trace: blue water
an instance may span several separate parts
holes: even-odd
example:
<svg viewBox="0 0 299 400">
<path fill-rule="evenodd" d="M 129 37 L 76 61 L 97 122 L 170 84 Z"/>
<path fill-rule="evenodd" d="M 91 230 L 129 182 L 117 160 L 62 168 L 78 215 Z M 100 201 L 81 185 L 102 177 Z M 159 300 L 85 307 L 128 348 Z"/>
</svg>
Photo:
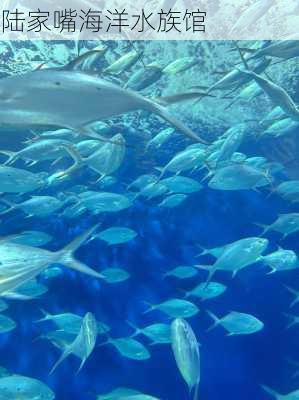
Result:
<svg viewBox="0 0 299 400">
<path fill-rule="evenodd" d="M 240 191 L 228 192 L 212 190 L 205 186 L 199 193 L 191 194 L 179 208 L 165 210 L 157 207 L 157 201 L 144 201 L 138 198 L 129 209 L 113 214 L 94 216 L 87 213 L 73 220 L 64 219 L 57 215 L 47 218 L 24 218 L 22 211 L 15 211 L 2 218 L 0 229 L 1 236 L 25 230 L 40 230 L 53 236 L 55 241 L 44 247 L 50 250 L 61 249 L 75 237 L 93 224 L 101 222 L 101 230 L 113 226 L 127 226 L 139 234 L 134 240 L 125 244 L 110 246 L 98 240 L 83 244 L 76 253 L 76 257 L 97 271 L 111 266 L 124 268 L 131 274 L 130 279 L 121 283 L 109 284 L 65 268 L 61 276 L 45 281 L 50 291 L 39 299 L 28 302 L 9 301 L 10 307 L 6 313 L 18 323 L 17 329 L 10 333 L 0 335 L 1 365 L 15 373 L 40 379 L 55 392 L 57 400 L 87 400 L 120 386 L 131 387 L 165 400 L 189 399 L 188 389 L 177 369 L 170 345 L 148 346 L 152 358 L 145 361 L 135 361 L 124 358 L 110 345 L 97 347 L 78 376 L 79 359 L 72 356 L 65 360 L 50 377 L 49 372 L 61 352 L 45 340 L 36 340 L 41 334 L 54 329 L 51 323 L 36 324 L 41 315 L 40 308 L 53 313 L 72 312 L 83 316 L 87 311 L 111 327 L 111 337 L 124 337 L 134 333 L 125 321 L 129 320 L 140 327 L 156 322 L 170 322 L 169 318 L 159 311 L 143 314 L 148 307 L 145 302 L 156 304 L 169 298 L 182 296 L 182 291 L 190 289 L 206 279 L 207 273 L 200 270 L 195 278 L 180 280 L 174 278 L 162 279 L 163 273 L 179 265 L 192 265 L 198 263 L 199 246 L 212 248 L 250 236 L 258 236 L 261 231 L 256 222 L 270 224 L 282 213 L 296 212 L 298 207 L 273 194 L 270 198 L 267 191 Z M 259 263 L 243 270 L 232 279 L 229 273 L 217 271 L 214 279 L 229 287 L 221 297 L 202 302 L 192 297 L 193 302 L 199 306 L 201 312 L 188 320 L 200 342 L 201 368 L 200 399 L 215 400 L 265 400 L 270 397 L 260 387 L 261 383 L 285 393 L 295 389 L 299 379 L 291 379 L 294 369 L 286 361 L 287 357 L 298 358 L 297 327 L 285 331 L 287 321 L 282 312 L 287 312 L 292 298 L 283 285 L 295 287 L 298 277 L 297 270 L 267 275 L 268 269 Z M 107 191 L 122 192 L 124 186 L 143 173 L 153 173 L 155 166 L 163 165 L 175 153 L 166 151 L 159 160 L 152 154 L 147 155 L 134 149 L 129 149 L 125 161 L 117 175 L 119 182 Z M 221 316 L 232 310 L 252 314 L 264 322 L 264 329 L 252 335 L 228 337 L 222 326 L 206 333 L 212 322 L 206 310 Z M 270 241 L 269 252 L 280 244 L 283 248 L 297 250 L 299 234 L 293 234 L 283 241 L 280 234 L 269 232 L 266 236 Z M 2 148 L 17 149 L 28 131 L 21 133 L 12 132 L 0 141 Z M 74 175 L 71 185 L 87 183 L 91 175 L 90 171 L 82 170 Z M 252 142 L 239 149 L 247 154 L 261 155 L 261 149 Z M 37 194 L 51 194 L 65 190 L 63 185 L 57 189 L 44 189 Z M 187 175 L 201 181 L 205 173 L 201 171 Z M 47 170 L 48 162 L 29 169 L 33 171 Z M 202 264 L 213 264 L 213 257 L 200 258 Z M 167 127 L 166 123 L 155 121 L 155 129 Z M 189 141 L 179 138 L 176 143 L 178 148 Z M 137 339 L 146 345 L 150 342 L 142 336 Z M 200 134 L 202 129 L 193 122 L 193 128 Z M 121 132 L 130 134 L 132 130 L 125 126 Z M 22 168 L 25 164 L 19 160 L 14 166 Z M 98 338 L 98 344 L 106 340 L 104 335 Z M 292 310 L 293 315 L 299 311 L 297 304 Z"/>
</svg>

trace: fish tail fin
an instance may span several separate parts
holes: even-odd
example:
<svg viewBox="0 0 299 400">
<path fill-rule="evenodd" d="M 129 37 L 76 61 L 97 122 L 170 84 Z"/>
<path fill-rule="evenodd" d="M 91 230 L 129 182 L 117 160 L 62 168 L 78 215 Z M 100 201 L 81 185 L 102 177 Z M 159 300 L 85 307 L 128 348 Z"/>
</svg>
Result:
<svg viewBox="0 0 299 400">
<path fill-rule="evenodd" d="M 55 253 L 55 254 L 59 256 L 58 262 L 70 268 L 75 270 L 97 278 L 103 278 L 103 276 L 83 263 L 75 259 L 73 255 L 76 250 L 88 239 L 99 226 L 99 224 L 97 224 L 86 231 L 76 238 L 63 249 Z"/>
<path fill-rule="evenodd" d="M 207 330 L 207 332 L 209 332 L 219 325 L 220 323 L 220 319 L 214 314 L 210 311 L 207 310 L 208 315 L 212 318 L 214 322 Z"/>
<path fill-rule="evenodd" d="M 282 396 L 274 390 L 269 387 L 265 385 L 260 385 L 263 390 L 274 397 L 278 400 L 282 398 Z"/>
<path fill-rule="evenodd" d="M 52 375 L 59 365 L 71 354 L 71 350 L 68 348 L 66 348 L 63 352 L 60 357 L 54 365 L 49 373 L 49 375 Z"/>
<path fill-rule="evenodd" d="M 248 64 L 238 43 L 237 41 L 234 41 L 234 44 L 238 52 L 242 62 L 244 66 L 247 71 L 250 71 L 249 65 Z"/>
<path fill-rule="evenodd" d="M 197 382 L 195 387 L 193 396 L 193 400 L 199 400 L 199 382 Z"/>
<path fill-rule="evenodd" d="M 168 122 L 191 139 L 201 143 L 208 144 L 208 142 L 200 137 L 194 132 L 189 128 L 186 126 L 179 120 L 168 112 L 167 109 L 159 104 L 152 101 L 147 101 L 146 106 L 148 110 L 157 114 L 163 119 Z"/>
<path fill-rule="evenodd" d="M 14 152 L 6 150 L 0 150 L 0 154 L 3 154 L 8 157 L 8 158 L 3 165 L 9 165 L 16 161 L 18 157 L 18 156 L 17 152 Z"/>
<path fill-rule="evenodd" d="M 283 286 L 295 297 L 293 301 L 291 303 L 289 307 L 291 308 L 296 304 L 299 302 L 299 291 L 292 288 L 286 285 Z"/>
<path fill-rule="evenodd" d="M 146 314 L 150 312 L 155 309 L 155 306 L 150 303 L 151 302 L 145 301 L 141 301 L 150 308 L 148 308 L 148 309 L 143 312 L 143 314 Z"/>
<path fill-rule="evenodd" d="M 86 358 L 83 358 L 81 361 L 80 365 L 76 373 L 76 375 L 78 375 L 82 369 L 86 361 Z"/>
<path fill-rule="evenodd" d="M 191 91 L 193 92 L 189 92 L 179 93 L 175 95 L 159 97 L 154 99 L 154 100 L 160 104 L 165 106 L 175 104 L 186 101 L 197 99 L 195 100 L 200 100 L 204 97 L 217 97 L 205 91 Z"/>
<path fill-rule="evenodd" d="M 209 254 L 209 251 L 205 248 L 199 244 L 196 244 L 196 247 L 202 252 L 195 256 L 198 257 L 203 256 Z"/>
<path fill-rule="evenodd" d="M 269 226 L 265 224 L 257 223 L 255 223 L 253 224 L 263 229 L 262 233 L 258 236 L 262 236 L 269 230 Z"/>
<path fill-rule="evenodd" d="M 65 176 L 69 175 L 78 169 L 84 164 L 84 160 L 80 154 L 74 146 L 68 144 L 64 144 L 60 146 L 60 147 L 65 150 L 68 155 L 73 159 L 74 163 L 68 168 L 64 171 L 61 172 L 58 177 L 61 178 L 65 177 Z"/>
<path fill-rule="evenodd" d="M 286 327 L 285 330 L 289 329 L 298 323 L 299 323 L 298 319 L 299 318 L 291 314 L 285 313 L 282 314 L 287 318 L 289 322 Z"/>
<path fill-rule="evenodd" d="M 216 271 L 217 270 L 213 268 L 209 270 L 209 273 L 206 281 L 205 288 L 207 288 L 213 277 Z"/>
<path fill-rule="evenodd" d="M 35 321 L 37 323 L 50 320 L 52 316 L 53 315 L 41 308 L 40 309 L 40 310 L 43 316 L 42 318 Z"/>
<path fill-rule="evenodd" d="M 8 207 L 8 208 L 3 211 L 0 212 L 0 215 L 6 214 L 13 210 L 17 208 L 17 205 L 14 203 L 5 199 L 1 198 L 0 199 L 0 203 L 2 203 Z"/>
<path fill-rule="evenodd" d="M 140 332 L 140 330 L 137 325 L 136 325 L 130 321 L 128 320 L 126 320 L 126 322 L 134 331 L 135 332 L 131 335 L 130 336 L 130 337 L 134 337 L 138 335 Z"/>
</svg>

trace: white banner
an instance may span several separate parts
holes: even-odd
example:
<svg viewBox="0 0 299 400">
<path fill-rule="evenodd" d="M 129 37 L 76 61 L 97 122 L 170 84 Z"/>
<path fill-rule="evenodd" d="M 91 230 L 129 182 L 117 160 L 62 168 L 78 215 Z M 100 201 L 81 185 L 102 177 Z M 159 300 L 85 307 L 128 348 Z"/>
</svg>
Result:
<svg viewBox="0 0 299 400">
<path fill-rule="evenodd" d="M 2 7 L 0 11 L 0 34 L 3 40 L 35 40 L 39 39 L 48 40 L 123 40 L 229 40 L 234 39 L 245 40 L 260 40 L 299 39 L 299 5 L 298 0 L 182 0 L 137 0 L 133 1 L 115 0 L 44 0 L 40 2 L 33 0 L 7 0 L 2 2 Z"/>
</svg>

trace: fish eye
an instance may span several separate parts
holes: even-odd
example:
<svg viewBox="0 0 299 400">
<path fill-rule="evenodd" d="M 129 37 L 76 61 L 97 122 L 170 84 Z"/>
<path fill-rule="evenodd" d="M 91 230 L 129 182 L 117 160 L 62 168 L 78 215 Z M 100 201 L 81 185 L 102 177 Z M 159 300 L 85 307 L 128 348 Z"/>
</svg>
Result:
<svg viewBox="0 0 299 400">
<path fill-rule="evenodd" d="M 56 86 L 60 86 L 61 84 L 62 83 L 58 81 L 56 82 L 55 83 Z"/>
</svg>

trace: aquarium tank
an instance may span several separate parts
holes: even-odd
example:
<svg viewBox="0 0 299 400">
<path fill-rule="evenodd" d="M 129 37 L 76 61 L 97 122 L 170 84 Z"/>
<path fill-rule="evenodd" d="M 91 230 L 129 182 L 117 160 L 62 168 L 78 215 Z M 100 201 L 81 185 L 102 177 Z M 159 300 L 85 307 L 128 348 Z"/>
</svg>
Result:
<svg viewBox="0 0 299 400">
<path fill-rule="evenodd" d="M 0 383 L 0 400 L 221 400 L 294 400 L 299 398 L 299 282 L 298 278 L 299 200 L 298 139 L 299 130 L 298 41 L 212 41 L 156 41 L 28 40 L 1 42 L 0 85 Z"/>
</svg>

